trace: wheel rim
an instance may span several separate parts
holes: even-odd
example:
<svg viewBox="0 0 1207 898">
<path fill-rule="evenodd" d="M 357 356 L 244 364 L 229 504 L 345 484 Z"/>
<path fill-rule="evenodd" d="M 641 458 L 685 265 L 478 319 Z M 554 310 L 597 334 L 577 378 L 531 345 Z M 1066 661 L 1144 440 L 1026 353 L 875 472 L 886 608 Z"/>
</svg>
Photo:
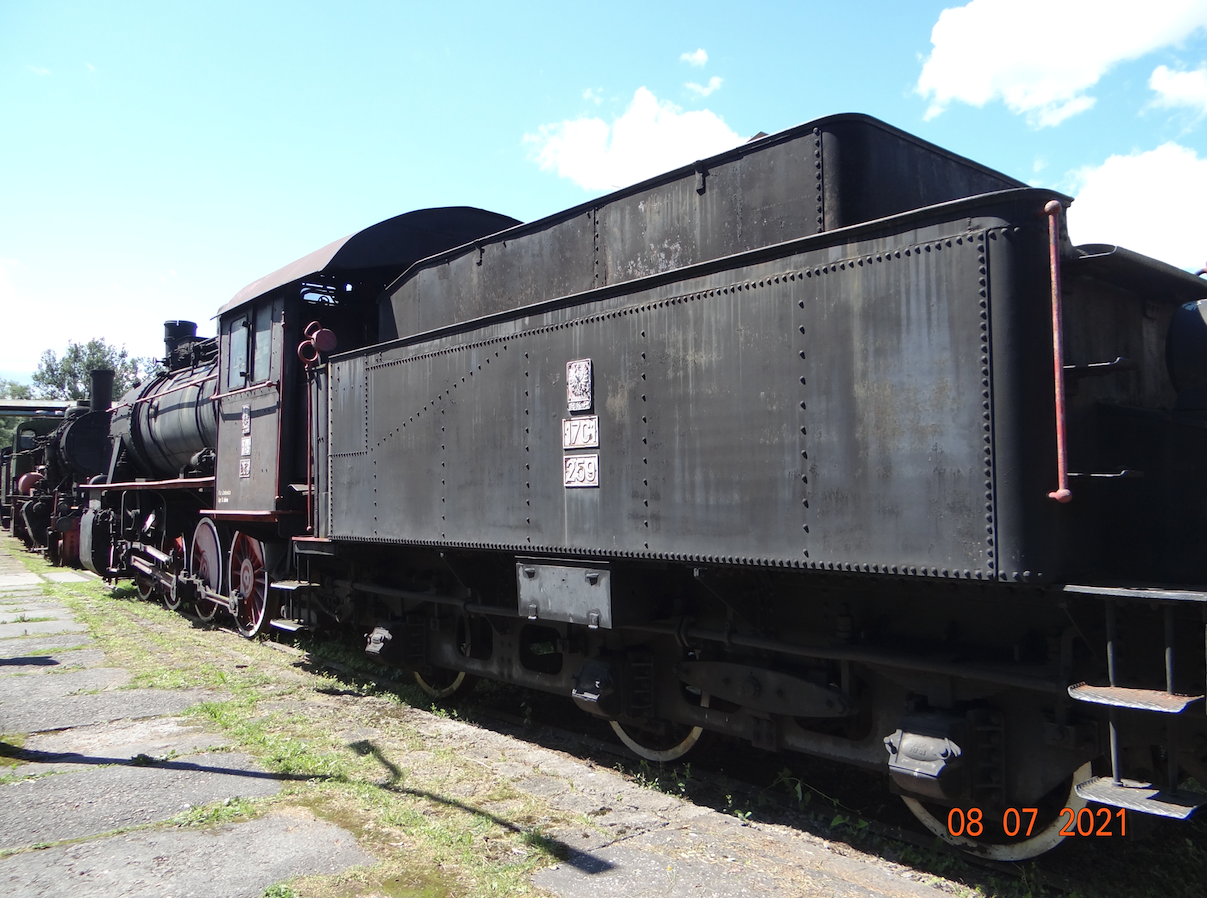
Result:
<svg viewBox="0 0 1207 898">
<path fill-rule="evenodd" d="M 189 569 L 191 574 L 198 578 L 213 592 L 220 592 L 222 581 L 222 565 L 219 535 L 215 524 L 209 518 L 203 518 L 198 524 L 194 533 L 189 560 Z M 216 602 L 199 596 L 194 603 L 197 615 L 204 621 L 212 621 L 220 608 Z"/>
<path fill-rule="evenodd" d="M 413 671 L 413 677 L 417 685 L 430 697 L 443 700 L 466 694 L 476 682 L 476 678 L 463 672 L 444 670 L 437 670 L 425 677 L 417 671 Z"/>
<path fill-rule="evenodd" d="M 694 748 L 708 732 L 699 726 L 673 725 L 670 733 L 660 736 L 633 726 L 627 729 L 620 721 L 608 721 L 616 735 L 634 753 L 645 760 L 662 763 L 672 761 L 682 757 Z M 700 706 L 705 708 L 709 707 L 709 695 L 703 692 L 700 696 Z"/>
<path fill-rule="evenodd" d="M 239 532 L 232 542 L 229 567 L 231 582 L 230 596 L 238 590 L 240 597 L 236 605 L 236 624 L 240 634 L 247 638 L 253 638 L 263 630 L 267 615 L 269 582 L 263 543 Z"/>
<path fill-rule="evenodd" d="M 134 584 L 137 592 L 141 600 L 145 601 L 150 599 L 156 593 L 156 582 L 152 577 L 139 573 L 134 575 Z"/>
<path fill-rule="evenodd" d="M 904 802 L 917 819 L 932 833 L 944 841 L 968 853 L 987 859 L 1005 862 L 1015 862 L 1033 858 L 1052 850 L 1068 837 L 1059 834 L 1064 825 L 1064 815 L 1060 814 L 1039 832 L 1027 838 L 1005 843 L 988 843 L 964 836 L 953 836 L 944 822 L 938 819 L 920 802 L 910 797 L 902 796 Z M 1087 806 L 1087 802 L 1076 793 L 1076 786 L 1092 777 L 1092 765 L 1086 762 L 1072 776 L 1068 795 L 1062 806 L 1071 810 L 1075 818 L 1078 811 Z"/>
</svg>

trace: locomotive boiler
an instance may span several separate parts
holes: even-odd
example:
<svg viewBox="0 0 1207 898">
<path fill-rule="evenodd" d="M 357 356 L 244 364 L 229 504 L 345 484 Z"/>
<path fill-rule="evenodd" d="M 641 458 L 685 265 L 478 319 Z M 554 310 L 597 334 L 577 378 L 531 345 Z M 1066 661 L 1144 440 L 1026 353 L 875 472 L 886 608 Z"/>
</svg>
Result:
<svg viewBox="0 0 1207 898">
<path fill-rule="evenodd" d="M 241 633 L 327 628 L 361 635 L 370 656 L 406 668 L 431 695 L 448 697 L 483 676 L 565 695 L 647 760 L 675 760 L 711 730 L 771 751 L 796 750 L 881 770 L 926 827 L 974 852 L 1004 860 L 1035 856 L 1068 835 L 1056 811 L 1093 806 L 1184 819 L 1206 800 L 1183 782 L 1207 777 L 1204 636 L 1207 477 L 1201 463 L 1207 411 L 1207 282 L 1116 246 L 1072 246 L 1064 226 L 1065 195 L 1034 188 L 864 116 L 842 114 L 790 129 L 529 224 L 467 208 L 411 212 L 328 246 L 245 288 L 218 312 L 219 335 L 113 413 L 108 469 L 84 485 L 83 562 L 108 577 L 126 576 L 207 618 L 230 614 Z M 1041 819 L 1025 835 L 992 823 L 975 839 L 950 833 L 948 813 L 973 808 L 1002 822 L 1010 809 L 1034 808 Z"/>
</svg>

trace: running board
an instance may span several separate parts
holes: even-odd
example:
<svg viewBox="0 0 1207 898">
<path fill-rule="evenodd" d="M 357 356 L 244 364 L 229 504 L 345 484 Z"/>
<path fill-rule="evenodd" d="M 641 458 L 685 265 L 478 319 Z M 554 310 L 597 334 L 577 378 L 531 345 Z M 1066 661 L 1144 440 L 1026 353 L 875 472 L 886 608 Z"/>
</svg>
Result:
<svg viewBox="0 0 1207 898">
<path fill-rule="evenodd" d="M 1193 696 L 1173 694 L 1164 691 L 1113 686 L 1093 686 L 1083 683 L 1068 687 L 1068 695 L 1075 700 L 1114 707 L 1170 714 L 1180 714 L 1192 705 L 1202 700 L 1204 696 Z"/>
<path fill-rule="evenodd" d="M 1077 785 L 1076 792 L 1083 799 L 1105 805 L 1122 808 L 1140 813 L 1175 819 L 1186 819 L 1207 803 L 1207 796 L 1181 791 L 1170 793 L 1161 791 L 1150 784 L 1124 779 L 1118 785 L 1109 777 L 1096 777 Z"/>
<path fill-rule="evenodd" d="M 286 591 L 294 591 L 298 589 L 307 588 L 314 585 L 308 582 L 296 580 L 269 580 L 270 589 L 276 589 Z"/>
<path fill-rule="evenodd" d="M 1150 600 L 1160 602 L 1190 602 L 1207 603 L 1207 591 L 1173 588 L 1161 586 L 1144 586 L 1120 587 L 1074 584 L 1063 586 L 1063 592 L 1074 593 L 1110 598 Z"/>
</svg>

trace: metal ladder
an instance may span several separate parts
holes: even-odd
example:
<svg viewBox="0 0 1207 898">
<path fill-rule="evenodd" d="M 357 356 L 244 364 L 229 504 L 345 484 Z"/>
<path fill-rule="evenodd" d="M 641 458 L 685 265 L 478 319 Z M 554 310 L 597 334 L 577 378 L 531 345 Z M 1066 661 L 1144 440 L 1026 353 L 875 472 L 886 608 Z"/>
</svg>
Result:
<svg viewBox="0 0 1207 898">
<path fill-rule="evenodd" d="M 1069 696 L 1077 701 L 1108 706 L 1109 743 L 1112 775 L 1092 778 L 1076 786 L 1077 794 L 1085 800 L 1147 814 L 1178 819 L 1186 819 L 1207 802 L 1203 796 L 1178 790 L 1178 751 L 1175 728 L 1171 719 L 1167 727 L 1168 789 L 1157 788 L 1154 784 L 1125 778 L 1122 774 L 1119 740 L 1120 716 L 1122 710 L 1172 715 L 1180 715 L 1204 700 L 1204 695 L 1182 695 L 1174 692 L 1174 602 L 1207 602 L 1207 593 L 1150 589 L 1068 586 L 1065 591 L 1092 594 L 1105 598 L 1108 685 L 1092 685 L 1081 683 L 1068 687 Z M 1117 682 L 1116 654 L 1119 643 L 1115 605 L 1120 598 L 1163 599 L 1164 635 L 1165 689 L 1159 690 L 1119 686 Z"/>
</svg>

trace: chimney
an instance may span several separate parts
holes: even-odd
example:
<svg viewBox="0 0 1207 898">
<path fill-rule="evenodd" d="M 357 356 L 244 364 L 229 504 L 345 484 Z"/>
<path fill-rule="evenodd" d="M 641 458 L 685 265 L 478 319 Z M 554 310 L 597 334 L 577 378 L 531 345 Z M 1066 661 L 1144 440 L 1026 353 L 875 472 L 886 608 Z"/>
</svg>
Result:
<svg viewBox="0 0 1207 898">
<path fill-rule="evenodd" d="M 177 320 L 164 321 L 165 358 L 170 359 L 177 348 L 181 343 L 195 341 L 197 330 L 197 324 L 191 321 Z"/>
<path fill-rule="evenodd" d="M 91 384 L 90 389 L 90 405 L 91 411 L 104 411 L 108 410 L 112 402 L 113 385 L 115 373 L 112 369 L 92 369 L 90 373 Z"/>
</svg>

